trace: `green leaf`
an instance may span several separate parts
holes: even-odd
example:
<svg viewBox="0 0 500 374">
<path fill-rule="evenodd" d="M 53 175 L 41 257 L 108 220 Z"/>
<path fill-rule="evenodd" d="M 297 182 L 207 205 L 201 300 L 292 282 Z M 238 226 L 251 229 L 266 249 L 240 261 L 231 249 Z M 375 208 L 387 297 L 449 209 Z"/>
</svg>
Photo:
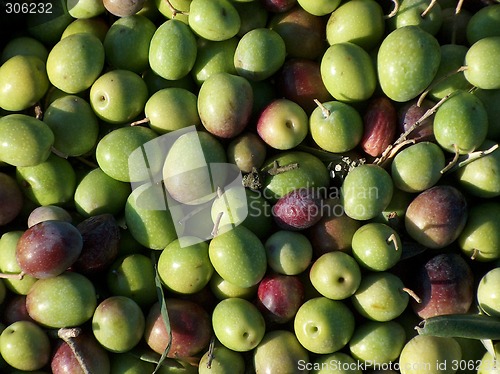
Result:
<svg viewBox="0 0 500 374">
<path fill-rule="evenodd" d="M 167 306 L 163 289 L 157 266 L 157 260 L 154 253 L 151 254 L 152 258 L 153 264 L 155 271 L 155 281 L 158 298 L 161 310 L 161 315 L 165 324 L 167 332 L 169 336 L 169 340 L 166 348 L 161 356 L 153 373 L 156 374 L 160 368 L 167 357 L 168 354 L 171 347 L 172 339 L 172 335 L 170 323 L 168 314 L 167 310 Z"/>
</svg>

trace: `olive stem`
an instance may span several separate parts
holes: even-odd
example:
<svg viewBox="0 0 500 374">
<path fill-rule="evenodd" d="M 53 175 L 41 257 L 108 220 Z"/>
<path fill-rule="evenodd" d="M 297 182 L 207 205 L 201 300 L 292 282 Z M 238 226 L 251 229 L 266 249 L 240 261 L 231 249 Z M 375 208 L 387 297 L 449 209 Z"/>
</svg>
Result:
<svg viewBox="0 0 500 374">
<path fill-rule="evenodd" d="M 397 13 L 399 9 L 399 4 L 398 0 L 392 0 L 392 1 L 394 5 L 393 9 L 389 14 L 384 16 L 384 19 L 389 19 L 395 16 Z"/>
<path fill-rule="evenodd" d="M 224 212 L 219 212 L 214 223 L 214 225 L 211 233 L 212 237 L 218 236 L 217 235 L 219 230 L 219 226 Z"/>
<path fill-rule="evenodd" d="M 432 89 L 437 85 L 454 75 L 464 71 L 467 70 L 467 66 L 462 66 L 457 69 L 455 69 L 441 77 L 436 81 L 431 84 L 420 96 L 417 102 L 417 106 L 421 106 L 425 98 Z"/>
<path fill-rule="evenodd" d="M 24 278 L 25 272 L 21 271 L 20 273 L 0 273 L 0 278 L 3 279 L 14 279 L 21 280 Z"/>
<path fill-rule="evenodd" d="M 394 245 L 396 251 L 400 250 L 397 242 L 397 238 L 395 233 L 392 233 L 387 240 L 387 243 L 390 244 L 392 242 Z"/>
<path fill-rule="evenodd" d="M 475 248 L 474 247 L 472 254 L 470 258 L 471 260 L 475 260 L 477 257 L 478 252 L 479 254 L 479 250 Z"/>
<path fill-rule="evenodd" d="M 331 112 L 331 111 L 326 108 L 318 99 L 314 99 L 314 101 L 316 104 L 321 110 L 324 117 L 324 118 L 328 118 L 330 116 Z"/>
<path fill-rule="evenodd" d="M 274 161 L 273 166 L 272 168 L 268 170 L 268 175 L 269 173 L 272 177 L 273 176 L 289 171 L 299 168 L 299 164 L 297 163 L 292 163 L 284 166 L 280 166 L 278 162 L 279 161 Z"/>
<path fill-rule="evenodd" d="M 441 170 L 441 174 L 443 174 L 447 172 L 453 168 L 458 162 L 459 156 L 459 151 L 458 146 L 457 144 L 453 144 L 455 151 L 454 157 L 450 163 L 447 166 Z"/>
<path fill-rule="evenodd" d="M 77 348 L 73 339 L 77 337 L 81 334 L 82 330 L 79 328 L 60 328 L 57 333 L 58 337 L 62 339 L 69 347 L 75 356 L 84 374 L 91 374 L 91 371 L 81 354 L 78 348 Z"/>
<path fill-rule="evenodd" d="M 84 157 L 79 156 L 74 158 L 78 159 L 77 160 L 81 162 L 87 166 L 91 167 L 92 168 L 97 168 L 98 166 L 98 165 L 84 158 Z"/>
<path fill-rule="evenodd" d="M 402 288 L 402 292 L 403 291 L 409 295 L 411 297 L 418 303 L 422 303 L 422 301 L 420 297 L 412 290 L 406 287 Z"/>
<path fill-rule="evenodd" d="M 207 369 L 211 369 L 211 365 L 214 358 L 215 358 L 214 354 L 215 342 L 215 336 L 212 336 L 210 342 L 209 348 L 208 350 Z"/>
<path fill-rule="evenodd" d="M 216 191 L 217 195 L 217 198 L 221 198 L 223 194 L 224 191 L 223 190 L 220 186 L 218 186 Z"/>
<path fill-rule="evenodd" d="M 214 223 L 213 229 L 212 229 L 211 233 L 212 237 L 215 237 L 218 233 L 219 228 L 220 224 L 223 214 L 223 212 L 219 212 Z M 218 186 L 216 191 L 217 195 L 218 200 L 219 199 L 223 197 L 223 189 L 219 186 Z"/>
<path fill-rule="evenodd" d="M 66 154 L 57 149 L 53 146 L 51 148 L 51 152 L 60 157 L 66 159 L 68 159 L 69 156 Z"/>
<path fill-rule="evenodd" d="M 132 122 L 130 125 L 130 126 L 134 126 L 141 125 L 147 123 L 151 122 L 150 121 L 150 119 L 146 117 L 145 118 L 137 121 Z"/>
<path fill-rule="evenodd" d="M 172 13 L 172 18 L 176 18 L 174 17 L 178 14 L 188 15 L 190 13 L 182 11 L 181 11 L 175 8 L 172 4 L 170 0 L 165 0 L 165 3 L 166 1 L 168 7 Z"/>
<path fill-rule="evenodd" d="M 437 0 L 431 0 L 431 1 L 427 8 L 421 13 L 421 17 L 423 18 L 430 12 L 437 2 Z"/>
</svg>

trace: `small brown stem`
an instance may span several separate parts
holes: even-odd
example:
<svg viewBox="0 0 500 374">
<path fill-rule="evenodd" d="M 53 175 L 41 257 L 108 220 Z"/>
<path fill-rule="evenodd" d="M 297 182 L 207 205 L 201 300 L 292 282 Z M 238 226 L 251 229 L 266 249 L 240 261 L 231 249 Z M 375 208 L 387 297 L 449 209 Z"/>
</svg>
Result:
<svg viewBox="0 0 500 374">
<path fill-rule="evenodd" d="M 316 104 L 321 110 L 324 117 L 324 118 L 328 118 L 330 116 L 331 112 L 331 111 L 326 108 L 318 99 L 314 99 L 314 101 Z"/>
<path fill-rule="evenodd" d="M 98 166 L 97 164 L 84 158 L 84 157 L 79 156 L 74 158 L 76 159 L 87 166 L 88 166 L 92 168 L 97 168 Z"/>
<path fill-rule="evenodd" d="M 81 352 L 76 345 L 73 339 L 79 336 L 82 332 L 81 328 L 74 327 L 76 328 L 60 328 L 58 331 L 58 337 L 62 339 L 69 347 L 72 351 L 80 366 L 84 374 L 91 374 L 91 371 L 81 354 Z"/>
<path fill-rule="evenodd" d="M 54 147 L 52 145 L 51 149 L 52 153 L 53 153 L 58 156 L 62 158 L 67 159 L 69 156 L 66 154 L 65 154 Z"/>
<path fill-rule="evenodd" d="M 389 14 L 384 16 L 384 19 L 389 19 L 395 16 L 397 13 L 399 9 L 399 4 L 398 0 L 392 0 L 392 1 L 394 5 L 393 9 Z"/>
<path fill-rule="evenodd" d="M 387 240 L 387 243 L 390 244 L 392 242 L 394 245 L 396 251 L 400 250 L 399 249 L 399 246 L 397 242 L 397 238 L 395 233 L 392 233 Z"/>
<path fill-rule="evenodd" d="M 24 278 L 25 274 L 24 272 L 19 272 L 21 273 L 0 273 L 0 279 L 14 279 L 21 280 Z"/>
<path fill-rule="evenodd" d="M 299 164 L 297 163 L 292 163 L 284 166 L 280 166 L 278 162 L 279 161 L 274 161 L 273 166 L 268 172 L 271 176 L 273 176 L 289 171 L 294 170 L 299 168 Z"/>
<path fill-rule="evenodd" d="M 132 122 L 130 125 L 131 126 L 136 126 L 148 123 L 150 122 L 150 119 L 146 117 L 145 118 L 137 121 Z"/>
<path fill-rule="evenodd" d="M 472 254 L 470 258 L 471 260 L 475 260 L 476 259 L 479 252 L 479 250 L 475 248 L 474 247 Z"/>
<path fill-rule="evenodd" d="M 406 293 L 411 297 L 418 303 L 422 303 L 422 301 L 420 297 L 418 297 L 414 291 L 406 287 L 402 288 L 402 291 Z"/>
<path fill-rule="evenodd" d="M 459 14 L 462 8 L 464 1 L 465 0 L 459 0 L 455 9 L 455 14 Z"/>
<path fill-rule="evenodd" d="M 165 0 L 169 9 L 172 13 L 172 18 L 176 18 L 174 17 L 178 14 L 188 15 L 190 13 L 182 11 L 181 11 L 175 8 L 171 2 L 170 0 Z"/>
<path fill-rule="evenodd" d="M 447 172 L 453 168 L 457 163 L 459 159 L 459 152 L 458 145 L 456 144 L 454 144 L 455 153 L 453 158 L 451 162 L 444 168 L 441 170 L 441 174 L 443 174 Z"/>
<path fill-rule="evenodd" d="M 437 0 L 431 0 L 431 1 L 427 8 L 421 13 L 421 17 L 424 18 L 432 9 L 436 4 L 437 2 Z"/>
<path fill-rule="evenodd" d="M 208 352 L 207 368 L 210 369 L 211 369 L 212 362 L 215 357 L 214 355 L 215 341 L 215 336 L 212 336 L 209 347 Z"/>
</svg>

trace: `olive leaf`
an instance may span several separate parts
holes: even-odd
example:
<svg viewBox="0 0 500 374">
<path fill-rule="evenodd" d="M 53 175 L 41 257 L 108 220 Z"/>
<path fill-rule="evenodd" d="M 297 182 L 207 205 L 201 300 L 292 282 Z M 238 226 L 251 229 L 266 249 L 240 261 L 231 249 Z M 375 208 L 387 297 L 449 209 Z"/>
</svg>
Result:
<svg viewBox="0 0 500 374">
<path fill-rule="evenodd" d="M 164 292 L 160 277 L 158 271 L 156 257 L 152 254 L 153 265 L 155 270 L 155 281 L 158 298 L 159 304 L 160 302 L 161 315 L 163 319 L 169 338 L 167 346 L 164 351 L 157 363 L 157 365 L 153 373 L 154 374 L 160 369 L 168 354 L 171 347 L 172 341 L 172 333 L 170 324 Z"/>
</svg>

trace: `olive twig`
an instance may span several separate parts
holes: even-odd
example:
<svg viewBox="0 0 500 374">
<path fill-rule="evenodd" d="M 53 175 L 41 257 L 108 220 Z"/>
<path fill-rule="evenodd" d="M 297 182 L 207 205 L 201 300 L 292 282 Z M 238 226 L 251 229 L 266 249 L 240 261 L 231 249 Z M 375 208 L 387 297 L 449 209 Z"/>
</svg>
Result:
<svg viewBox="0 0 500 374">
<path fill-rule="evenodd" d="M 417 106 L 421 106 L 425 98 L 428 94 L 433 88 L 447 79 L 452 76 L 459 73 L 464 71 L 467 70 L 467 66 L 462 66 L 457 69 L 455 69 L 441 77 L 430 85 L 420 96 L 417 102 Z"/>
<path fill-rule="evenodd" d="M 381 156 L 382 161 L 380 162 L 375 162 L 379 165 L 383 167 L 386 161 L 393 159 L 395 156 L 399 151 L 400 150 L 410 144 L 415 144 L 417 140 L 413 139 L 408 139 L 398 144 L 396 144 L 391 148 L 390 149 L 388 153 L 384 159 L 383 160 Z"/>
<path fill-rule="evenodd" d="M 393 148 L 406 141 L 408 136 L 416 129 L 428 118 L 434 114 L 437 110 L 453 93 L 449 93 L 440 100 L 431 108 L 426 111 L 410 128 L 400 135 L 398 139 L 392 144 L 387 147 L 379 158 L 375 159 L 374 163 L 380 165 L 396 154 L 396 152 L 392 152 Z"/>
<path fill-rule="evenodd" d="M 470 154 L 465 155 L 458 159 L 456 163 L 446 171 L 441 171 L 442 173 L 447 172 L 451 172 L 455 171 L 460 168 L 465 166 L 470 163 L 476 160 L 486 156 L 492 153 L 499 148 L 499 144 L 494 144 L 494 145 L 486 150 L 481 150 L 469 153 Z"/>
<path fill-rule="evenodd" d="M 399 4 L 398 0 L 392 0 L 392 1 L 394 5 L 393 9 L 389 14 L 384 16 L 384 19 L 389 19 L 395 16 L 398 12 L 399 8 Z"/>
<path fill-rule="evenodd" d="M 434 114 L 437 110 L 452 94 L 453 93 L 449 93 L 440 100 L 431 108 L 426 111 L 413 125 L 398 138 L 395 143 L 398 144 L 403 141 L 406 140 L 407 136 L 417 128 L 427 119 Z"/>
</svg>

